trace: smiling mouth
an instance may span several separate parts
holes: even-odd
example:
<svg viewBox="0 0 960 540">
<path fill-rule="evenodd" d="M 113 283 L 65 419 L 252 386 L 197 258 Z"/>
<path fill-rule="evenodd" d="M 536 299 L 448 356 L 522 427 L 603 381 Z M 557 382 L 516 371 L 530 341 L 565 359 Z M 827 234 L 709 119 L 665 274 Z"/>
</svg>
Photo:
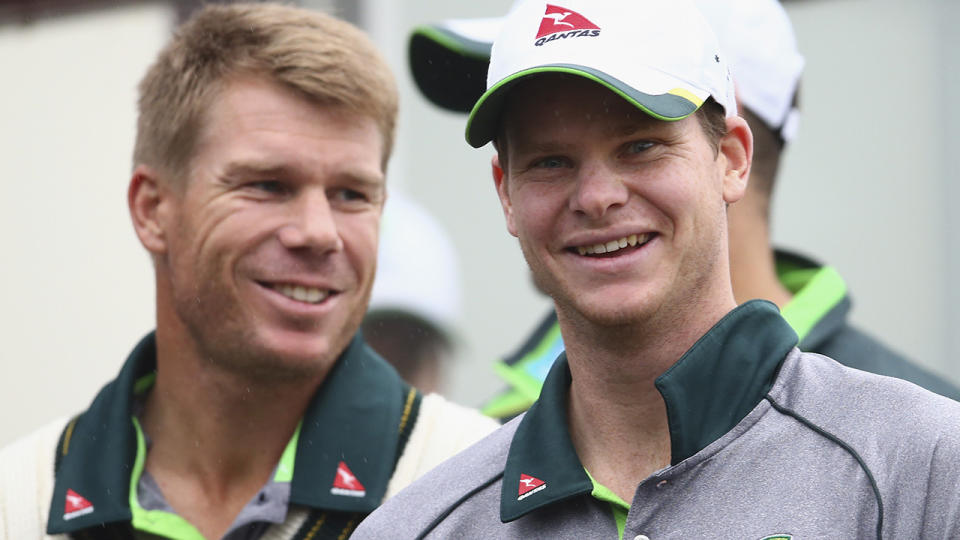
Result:
<svg viewBox="0 0 960 540">
<path fill-rule="evenodd" d="M 285 284 L 277 284 L 263 283 L 262 285 L 291 299 L 297 301 L 310 304 L 319 304 L 335 293 L 334 291 L 299 285 Z"/>
<path fill-rule="evenodd" d="M 606 256 L 623 250 L 636 249 L 643 246 L 655 236 L 651 233 L 644 233 L 642 234 L 633 234 L 616 240 L 584 246 L 577 246 L 569 249 L 577 253 L 582 256 Z"/>
</svg>

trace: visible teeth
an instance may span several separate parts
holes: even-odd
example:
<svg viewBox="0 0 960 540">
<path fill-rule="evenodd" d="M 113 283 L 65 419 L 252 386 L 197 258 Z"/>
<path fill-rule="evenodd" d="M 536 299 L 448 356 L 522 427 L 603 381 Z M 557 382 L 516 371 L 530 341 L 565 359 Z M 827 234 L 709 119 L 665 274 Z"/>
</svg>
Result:
<svg viewBox="0 0 960 540">
<path fill-rule="evenodd" d="M 330 295 L 329 291 L 322 290 L 317 288 L 294 285 L 283 284 L 272 287 L 285 296 L 303 302 L 314 304 L 318 303 L 325 299 Z"/>
<path fill-rule="evenodd" d="M 649 240 L 650 234 L 643 234 L 639 235 L 633 234 L 626 237 L 604 243 L 600 243 L 588 246 L 577 246 L 577 252 L 581 255 L 611 253 L 627 247 L 645 243 Z"/>
</svg>

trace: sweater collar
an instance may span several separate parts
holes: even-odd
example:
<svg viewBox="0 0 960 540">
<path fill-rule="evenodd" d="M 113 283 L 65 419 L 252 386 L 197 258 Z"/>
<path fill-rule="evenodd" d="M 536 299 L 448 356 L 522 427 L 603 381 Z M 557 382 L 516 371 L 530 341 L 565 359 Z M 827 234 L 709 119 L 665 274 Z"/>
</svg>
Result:
<svg viewBox="0 0 960 540">
<path fill-rule="evenodd" d="M 290 499 L 291 504 L 347 512 L 370 512 L 382 502 L 394 465 L 406 386 L 392 368 L 364 344 L 358 332 L 344 351 L 307 407 L 298 435 Z M 137 450 L 136 431 L 132 422 L 136 382 L 156 371 L 156 337 L 152 332 L 140 342 L 129 356 L 117 378 L 102 389 L 89 408 L 68 425 L 57 449 L 59 461 L 47 527 L 48 534 L 70 533 L 88 527 L 130 520 L 129 489 Z M 345 471 L 356 479 L 352 482 L 338 481 L 338 470 Z"/>
<path fill-rule="evenodd" d="M 696 342 L 681 358 L 654 382 L 666 404 L 672 451 L 671 464 L 675 465 L 700 451 L 739 423 L 762 399 L 772 385 L 782 361 L 797 342 L 797 335 L 780 316 L 775 304 L 759 300 L 745 303 L 729 313 Z M 534 510 L 573 496 L 591 493 L 593 486 L 577 455 L 568 431 L 567 394 L 572 381 L 565 353 L 557 360 L 546 379 L 539 399 L 529 410 L 521 421 L 513 438 L 506 463 L 501 493 L 501 520 L 506 522 L 514 520 Z"/>
</svg>

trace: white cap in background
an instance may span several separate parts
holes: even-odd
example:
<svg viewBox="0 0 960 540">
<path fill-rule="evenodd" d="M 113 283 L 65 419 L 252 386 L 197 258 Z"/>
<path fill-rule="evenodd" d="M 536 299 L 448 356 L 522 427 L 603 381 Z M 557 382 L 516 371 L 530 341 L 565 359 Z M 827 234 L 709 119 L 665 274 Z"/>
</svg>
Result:
<svg viewBox="0 0 960 540">
<path fill-rule="evenodd" d="M 727 55 L 741 104 L 752 111 L 772 128 L 780 131 L 784 140 L 791 140 L 796 131 L 798 112 L 792 105 L 804 64 L 803 58 L 798 49 L 792 26 L 785 11 L 777 0 L 697 0 L 696 5 L 701 10 L 719 39 L 721 48 Z M 411 34 L 409 48 L 409 63 L 414 80 L 423 95 L 439 107 L 459 112 L 468 112 L 484 92 L 488 64 L 484 60 L 489 57 L 491 46 L 506 17 L 475 19 L 453 19 L 416 28 Z M 517 9 L 521 2 L 516 2 L 511 10 Z"/>
<path fill-rule="evenodd" d="M 422 207 L 401 193 L 391 190 L 385 205 L 381 223 L 377 270 L 368 312 L 389 311 L 405 312 L 417 316 L 434 326 L 449 338 L 453 336 L 461 315 L 461 287 L 458 258 L 453 242 L 439 222 Z"/>
</svg>

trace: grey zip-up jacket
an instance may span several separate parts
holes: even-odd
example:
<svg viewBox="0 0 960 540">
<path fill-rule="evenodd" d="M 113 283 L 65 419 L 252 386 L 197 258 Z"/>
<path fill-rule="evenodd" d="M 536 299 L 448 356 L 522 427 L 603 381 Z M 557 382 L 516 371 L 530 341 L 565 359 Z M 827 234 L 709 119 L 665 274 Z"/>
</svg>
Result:
<svg viewBox="0 0 960 540">
<path fill-rule="evenodd" d="M 795 334 L 770 303 L 756 300 L 734 309 L 655 382 L 666 403 L 671 436 L 672 463 L 638 485 L 627 516 L 623 538 L 676 539 L 703 538 L 960 539 L 960 404 L 909 383 L 848 368 L 824 356 L 798 351 Z M 526 413 L 422 478 L 363 521 L 353 539 L 618 538 L 618 529 L 609 504 L 591 496 L 594 487 L 577 456 L 567 429 L 566 394 L 572 379 L 564 356 L 553 366 L 537 403 Z"/>
</svg>

